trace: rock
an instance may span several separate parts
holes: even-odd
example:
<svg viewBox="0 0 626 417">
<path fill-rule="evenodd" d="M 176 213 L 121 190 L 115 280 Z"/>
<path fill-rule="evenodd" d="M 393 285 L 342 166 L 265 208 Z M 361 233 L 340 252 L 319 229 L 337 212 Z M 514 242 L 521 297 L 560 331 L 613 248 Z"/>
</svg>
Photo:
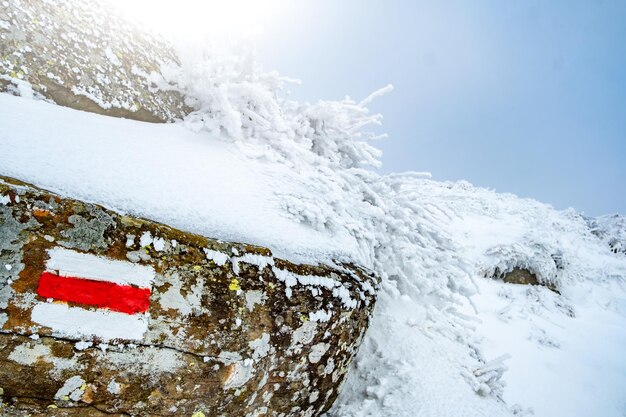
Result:
<svg viewBox="0 0 626 417">
<path fill-rule="evenodd" d="M 528 285 L 540 285 L 536 275 L 527 269 L 518 268 L 514 268 L 514 269 L 504 274 L 503 275 L 503 281 L 508 283 Z"/>
<path fill-rule="evenodd" d="M 507 283 L 525 285 L 537 285 L 544 286 L 552 291 L 561 294 L 555 284 L 551 282 L 540 281 L 535 273 L 525 268 L 516 267 L 511 270 L 506 272 L 501 272 L 496 268 L 495 274 L 492 278 L 501 280 Z"/>
<path fill-rule="evenodd" d="M 123 216 L 98 206 L 62 197 L 4 177 L 0 182 L 0 383 L 5 416 L 143 416 L 164 415 L 187 416 L 316 416 L 330 408 L 367 328 L 374 303 L 378 281 L 371 273 L 354 265 L 316 266 L 297 264 L 273 257 L 269 249 L 238 243 L 228 243 L 201 237 L 143 219 Z"/>
<path fill-rule="evenodd" d="M 150 80 L 150 73 L 160 74 L 162 65 L 177 65 L 177 59 L 170 47 L 164 42 L 148 34 L 116 14 L 108 7 L 99 1 L 87 2 L 67 0 L 7 0 L 0 2 L 0 91 L 11 91 L 21 95 L 33 94 L 47 98 L 60 105 L 99 114 L 151 122 L 167 122 L 182 118 L 191 111 L 180 94 L 172 91 L 156 91 Z M 24 82 L 31 83 L 33 92 Z"/>
</svg>

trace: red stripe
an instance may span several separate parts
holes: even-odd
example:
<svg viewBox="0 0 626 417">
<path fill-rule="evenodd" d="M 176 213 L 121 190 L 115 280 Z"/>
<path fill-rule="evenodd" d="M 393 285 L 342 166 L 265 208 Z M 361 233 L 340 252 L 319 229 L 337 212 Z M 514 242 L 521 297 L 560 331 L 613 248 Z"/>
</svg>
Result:
<svg viewBox="0 0 626 417">
<path fill-rule="evenodd" d="M 149 299 L 151 291 L 147 288 L 138 288 L 130 286 L 124 286 L 109 282 L 98 281 L 73 277 L 64 277 L 44 271 L 40 278 L 37 292 L 41 297 L 74 303 L 90 305 L 130 314 L 144 312 L 148 310 L 150 303 Z"/>
</svg>

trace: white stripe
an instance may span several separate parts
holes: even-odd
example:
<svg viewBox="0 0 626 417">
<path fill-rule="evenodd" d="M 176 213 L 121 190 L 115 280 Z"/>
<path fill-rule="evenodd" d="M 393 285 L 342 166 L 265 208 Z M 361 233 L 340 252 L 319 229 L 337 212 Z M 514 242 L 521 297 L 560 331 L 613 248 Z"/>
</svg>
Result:
<svg viewBox="0 0 626 417">
<path fill-rule="evenodd" d="M 31 311 L 31 321 L 52 329 L 54 335 L 77 339 L 95 336 L 107 341 L 113 339 L 142 340 L 148 326 L 148 320 L 147 315 L 140 314 L 132 315 L 106 310 L 88 310 L 59 303 L 37 303 Z"/>
<path fill-rule="evenodd" d="M 48 270 L 62 276 L 69 277 L 86 278 L 94 280 L 111 282 L 121 285 L 127 285 L 131 284 L 143 288 L 150 288 L 154 278 L 155 272 L 153 268 L 148 266 L 139 265 L 124 261 L 114 260 L 89 254 L 82 253 L 60 247 L 56 247 L 47 251 L 50 257 L 46 264 Z"/>
</svg>

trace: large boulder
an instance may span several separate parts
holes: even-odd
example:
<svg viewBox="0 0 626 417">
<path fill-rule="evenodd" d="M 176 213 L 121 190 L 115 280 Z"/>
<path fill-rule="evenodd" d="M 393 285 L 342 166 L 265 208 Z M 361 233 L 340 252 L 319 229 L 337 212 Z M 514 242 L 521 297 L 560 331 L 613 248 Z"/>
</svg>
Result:
<svg viewBox="0 0 626 417">
<path fill-rule="evenodd" d="M 51 0 L 0 0 L 0 91 L 13 91 L 19 94 L 32 94 L 31 88 L 37 94 L 64 106 L 105 115 L 151 122 L 166 122 L 181 118 L 190 111 L 181 95 L 176 92 L 155 89 L 150 77 L 153 72 L 159 74 L 163 65 L 176 65 L 177 59 L 170 46 L 121 17 L 99 1 Z"/>
<path fill-rule="evenodd" d="M 0 182 L 0 390 L 5 416 L 199 416 L 316 416 L 330 408 L 366 330 L 375 301 L 376 277 L 355 265 L 316 266 L 297 264 L 273 257 L 269 249 L 238 243 L 229 243 L 198 236 L 146 220 L 121 215 L 102 207 L 66 198 L 5 177 Z"/>
</svg>

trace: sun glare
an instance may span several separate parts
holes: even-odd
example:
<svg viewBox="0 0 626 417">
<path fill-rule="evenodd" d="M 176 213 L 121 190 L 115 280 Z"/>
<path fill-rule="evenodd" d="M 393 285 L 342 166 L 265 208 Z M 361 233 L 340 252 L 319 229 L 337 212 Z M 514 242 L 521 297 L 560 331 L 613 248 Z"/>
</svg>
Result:
<svg viewBox="0 0 626 417">
<path fill-rule="evenodd" d="M 272 0 L 258 1 L 250 0 L 206 1 L 190 0 L 166 1 L 144 0 L 107 0 L 115 7 L 131 18 L 140 22 L 163 34 L 172 35 L 215 35 L 226 36 L 231 38 L 255 36 L 261 34 L 266 26 L 276 23 L 279 13 L 281 0 Z"/>
</svg>

